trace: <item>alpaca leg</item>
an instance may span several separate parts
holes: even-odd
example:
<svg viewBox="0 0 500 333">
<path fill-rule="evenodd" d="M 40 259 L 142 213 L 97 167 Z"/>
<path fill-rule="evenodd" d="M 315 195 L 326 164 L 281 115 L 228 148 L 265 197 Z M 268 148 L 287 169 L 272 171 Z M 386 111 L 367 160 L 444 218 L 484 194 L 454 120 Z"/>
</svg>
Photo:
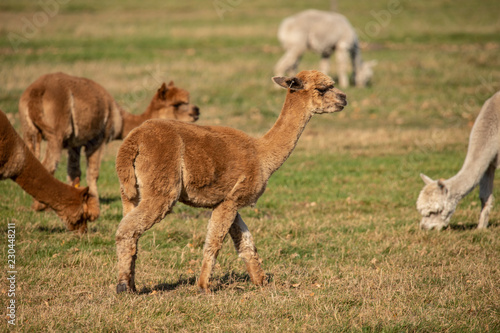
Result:
<svg viewBox="0 0 500 333">
<path fill-rule="evenodd" d="M 97 185 L 101 160 L 101 156 L 104 149 L 104 144 L 100 144 L 90 148 L 86 147 L 87 168 L 86 175 L 87 186 L 89 187 L 89 191 L 90 197 L 88 201 L 89 209 L 89 214 L 93 218 L 90 220 L 95 220 L 100 215 L 99 200 Z"/>
<path fill-rule="evenodd" d="M 77 179 L 81 179 L 80 159 L 80 155 L 81 147 L 69 147 L 68 150 L 68 163 L 67 167 L 68 181 L 73 184 L 73 182 Z M 78 184 L 74 184 L 75 185 L 80 185 Z"/>
<path fill-rule="evenodd" d="M 204 246 L 202 267 L 198 285 L 201 290 L 208 293 L 209 291 L 209 280 L 219 252 L 222 246 L 223 241 L 235 219 L 237 212 L 235 205 L 231 202 L 224 202 L 215 208 L 209 221 L 206 238 Z"/>
<path fill-rule="evenodd" d="M 117 292 L 130 291 L 135 291 L 135 261 L 137 257 L 137 244 L 140 236 L 147 230 L 160 221 L 169 213 L 179 197 L 181 190 L 181 172 L 174 172 L 158 177 L 160 167 L 164 165 L 163 154 L 154 154 L 150 155 L 148 150 L 145 150 L 142 155 L 136 156 L 134 166 L 136 179 L 133 181 L 140 185 L 134 198 L 127 197 L 121 186 L 121 192 L 124 216 L 118 227 L 116 234 L 116 241 L 118 261 L 118 279 Z M 172 167 L 172 170 L 180 170 L 180 166 Z M 125 159 L 119 152 L 117 158 Z M 126 180 L 120 178 L 121 185 Z"/>
<path fill-rule="evenodd" d="M 494 165 L 490 165 L 480 181 L 480 187 L 479 194 L 482 208 L 481 211 L 478 226 L 479 229 L 486 228 L 488 227 L 489 214 L 493 205 L 494 198 L 493 197 L 493 189 L 495 169 L 496 169 Z"/>
<path fill-rule="evenodd" d="M 48 170 L 50 174 L 54 175 L 56 169 L 59 162 L 62 150 L 62 141 L 54 137 L 50 137 L 48 140 L 44 159 L 42 163 L 47 170 Z M 33 210 L 40 211 L 47 209 L 47 205 L 44 204 L 34 199 L 32 206 Z M 40 150 L 39 146 L 39 144 L 35 144 L 35 150 Z"/>
<path fill-rule="evenodd" d="M 239 212 L 230 228 L 229 232 L 234 243 L 235 248 L 245 263 L 248 272 L 252 281 L 256 285 L 262 285 L 265 278 L 265 274 L 261 267 L 261 260 L 258 255 L 257 250 L 254 243 L 253 238 L 246 225 L 242 219 Z"/>
<path fill-rule="evenodd" d="M 47 142 L 47 146 L 44 159 L 42 163 L 45 167 L 52 175 L 54 174 L 61 157 L 62 149 L 62 140 L 55 138 L 49 138 Z"/>
<path fill-rule="evenodd" d="M 37 132 L 34 138 L 34 143 L 32 148 L 31 146 L 32 151 L 37 159 L 40 160 L 41 152 L 41 148 L 42 136 L 40 132 Z"/>
<path fill-rule="evenodd" d="M 275 67 L 275 75 L 277 76 L 290 75 L 295 73 L 297 69 L 299 63 L 304 50 L 300 49 L 291 49 L 286 51 L 284 55 L 279 60 Z"/>
<path fill-rule="evenodd" d="M 320 71 L 326 75 L 329 75 L 330 69 L 330 58 L 331 54 L 323 54 L 320 61 Z"/>
<path fill-rule="evenodd" d="M 348 68 L 349 60 L 349 51 L 343 48 L 338 48 L 336 52 L 335 52 L 339 82 L 340 87 L 345 88 L 349 86 Z"/>
<path fill-rule="evenodd" d="M 162 220 L 173 205 L 173 202 L 170 207 L 166 212 L 162 209 L 165 205 L 152 204 L 142 201 L 140 205 L 135 208 L 121 220 L 116 233 L 116 245 L 118 261 L 118 282 L 116 292 L 120 293 L 125 291 L 136 292 L 135 281 L 135 263 L 137 256 L 137 251 L 138 241 L 141 235 L 155 224 Z"/>
<path fill-rule="evenodd" d="M 42 137 L 40 133 L 41 132 L 31 133 L 26 133 L 26 131 L 23 135 L 24 140 L 26 144 L 29 149 L 38 160 L 40 160 L 40 159 L 41 151 L 40 153 Z"/>
<path fill-rule="evenodd" d="M 89 186 L 89 192 L 97 197 L 98 197 L 97 183 L 99 176 L 99 172 L 101 160 L 102 153 L 104 149 L 104 144 L 94 148 L 86 148 L 87 167 L 86 176 L 87 185 Z"/>
</svg>

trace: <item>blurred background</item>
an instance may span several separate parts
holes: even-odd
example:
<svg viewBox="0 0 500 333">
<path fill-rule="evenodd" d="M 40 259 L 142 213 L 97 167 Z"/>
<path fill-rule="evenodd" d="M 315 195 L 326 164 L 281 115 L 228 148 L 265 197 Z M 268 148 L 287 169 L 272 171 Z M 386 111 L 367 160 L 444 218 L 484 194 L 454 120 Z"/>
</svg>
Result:
<svg viewBox="0 0 500 333">
<path fill-rule="evenodd" d="M 0 93 L 0 106 L 6 113 L 16 113 L 17 102 L 22 90 L 37 77 L 48 72 L 63 71 L 73 75 L 88 77 L 100 83 L 130 112 L 139 113 L 145 109 L 152 95 L 161 82 L 171 80 L 190 91 L 194 102 L 202 107 L 201 123 L 221 123 L 258 133 L 271 125 L 280 109 L 285 91 L 273 91 L 271 80 L 274 66 L 283 53 L 276 36 L 277 28 L 283 18 L 309 8 L 328 10 L 333 8 L 347 17 L 358 33 L 364 60 L 378 59 L 372 87 L 367 89 L 347 88 L 350 106 L 340 117 L 328 122 L 328 126 L 352 127 L 403 126 L 407 127 L 456 126 L 472 121 L 484 100 L 499 88 L 500 9 L 497 1 L 412 1 L 408 0 L 342 1 L 248 1 L 242 0 L 186 1 L 89 1 L 67 0 L 15 1 L 4 0 L 0 5 L 0 77 L 3 83 Z M 307 52 L 298 69 L 319 69 L 319 55 Z M 335 66 L 333 58 L 331 75 L 335 77 Z"/>
<path fill-rule="evenodd" d="M 314 0 L 310 1 L 260 0 L 105 1 L 91 0 L 1 0 L 0 5 L 0 106 L 19 132 L 20 126 L 16 105 L 23 90 L 40 75 L 59 71 L 92 79 L 104 86 L 127 112 L 142 114 L 161 83 L 170 81 L 187 90 L 202 114 L 197 124 L 233 126 L 255 136 L 263 135 L 276 121 L 287 92 L 272 85 L 273 68 L 284 52 L 275 36 L 282 19 L 306 9 L 336 10 L 346 16 L 358 33 L 363 60 L 377 60 L 371 87 L 345 89 L 349 105 L 341 112 L 313 117 L 294 152 L 282 168 L 271 177 L 268 188 L 256 206 L 240 212 L 251 230 L 271 281 L 263 290 L 252 286 L 231 244 L 226 240 L 214 274 L 215 297 L 198 296 L 196 284 L 209 212 L 177 204 L 175 211 L 141 238 L 137 274 L 138 289 L 145 295 L 116 295 L 114 232 L 123 215 L 114 163 L 120 140 L 108 144 L 98 185 L 101 196 L 101 216 L 82 238 L 67 233 L 53 212 L 35 213 L 30 208 L 31 199 L 13 181 L 0 182 L 0 225 L 15 221 L 19 259 L 18 330 L 23 331 L 286 331 L 478 331 L 500 331 L 500 270 L 499 208 L 493 208 L 487 232 L 475 232 L 480 205 L 475 191 L 461 202 L 447 231 L 428 234 L 417 229 L 420 218 L 414 204 L 423 184 L 418 173 L 422 172 L 433 178 L 449 178 L 459 170 L 465 156 L 469 132 L 483 102 L 500 89 L 500 4 L 498 0 Z M 298 69 L 319 69 L 319 55 L 306 52 Z M 56 175 L 65 180 L 65 156 Z M 4 236 L 0 248 L 3 259 L 8 255 Z M 332 58 L 331 77 L 336 77 L 336 66 Z M 0 285 L 1 296 L 7 291 Z M 0 276 L 5 281 L 5 269 Z"/>
</svg>

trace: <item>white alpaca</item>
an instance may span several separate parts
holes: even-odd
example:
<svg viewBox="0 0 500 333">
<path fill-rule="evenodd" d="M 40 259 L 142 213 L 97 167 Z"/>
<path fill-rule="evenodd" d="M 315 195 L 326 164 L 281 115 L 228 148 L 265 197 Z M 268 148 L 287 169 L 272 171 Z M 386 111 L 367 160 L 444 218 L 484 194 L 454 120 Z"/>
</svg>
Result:
<svg viewBox="0 0 500 333">
<path fill-rule="evenodd" d="M 352 74 L 356 86 L 361 87 L 366 86 L 373 76 L 372 68 L 376 65 L 376 61 L 363 62 L 356 32 L 346 17 L 338 13 L 322 11 L 311 9 L 299 13 L 283 20 L 278 31 L 278 38 L 286 52 L 275 66 L 275 75 L 280 76 L 286 74 L 293 74 L 296 70 L 301 57 L 305 51 L 311 50 L 321 55 L 320 70 L 327 75 L 330 69 L 330 57 L 335 50 L 337 66 L 339 85 L 344 88 L 349 86 L 348 68 L 350 59 L 352 66 Z"/>
<path fill-rule="evenodd" d="M 469 193 L 479 184 L 480 188 L 479 195 L 482 207 L 479 219 L 478 228 L 487 228 L 489 215 L 493 202 L 493 191 L 494 175 L 499 161 L 500 145 L 500 92 L 498 92 L 489 99 L 483 105 L 470 134 L 468 150 L 464 163 L 460 171 L 454 176 L 446 181 L 442 179 L 435 181 L 422 174 L 420 174 L 426 185 L 420 193 L 417 202 L 417 209 L 423 217 L 419 226 L 423 229 L 441 229 L 448 226 L 451 217 L 459 201 Z"/>
</svg>

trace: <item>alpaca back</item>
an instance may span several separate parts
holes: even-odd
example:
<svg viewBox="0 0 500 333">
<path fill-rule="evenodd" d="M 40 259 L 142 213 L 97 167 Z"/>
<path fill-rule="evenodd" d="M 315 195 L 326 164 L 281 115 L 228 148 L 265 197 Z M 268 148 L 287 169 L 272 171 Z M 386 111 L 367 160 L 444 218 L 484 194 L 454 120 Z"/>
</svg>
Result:
<svg viewBox="0 0 500 333">
<path fill-rule="evenodd" d="M 311 9 L 299 13 L 283 20 L 278 31 L 278 38 L 285 49 L 297 48 L 310 49 L 318 53 L 322 53 L 329 52 L 340 43 L 345 48 L 351 48 L 357 44 L 357 36 L 354 29 L 345 16 L 332 12 L 328 12 Z"/>
<path fill-rule="evenodd" d="M 60 139 L 72 146 L 81 145 L 97 137 L 103 137 L 109 140 L 121 131 L 121 113 L 112 96 L 100 85 L 89 79 L 70 76 L 63 73 L 53 73 L 42 76 L 30 85 L 22 94 L 19 105 L 19 111 L 24 134 L 26 139 L 40 131 L 43 136 L 55 135 Z"/>
</svg>

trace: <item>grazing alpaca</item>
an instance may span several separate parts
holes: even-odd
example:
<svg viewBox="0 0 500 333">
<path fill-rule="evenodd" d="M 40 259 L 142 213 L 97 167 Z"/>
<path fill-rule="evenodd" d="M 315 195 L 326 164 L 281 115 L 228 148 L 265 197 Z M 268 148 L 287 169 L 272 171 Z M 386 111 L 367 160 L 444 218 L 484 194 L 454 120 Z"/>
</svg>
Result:
<svg viewBox="0 0 500 333">
<path fill-rule="evenodd" d="M 299 13 L 283 20 L 278 31 L 278 38 L 286 52 L 275 66 L 275 74 L 279 76 L 296 71 L 299 62 L 304 52 L 308 49 L 321 54 L 320 69 L 323 73 L 328 74 L 330 69 L 330 57 L 335 50 L 336 57 L 339 85 L 344 88 L 349 86 L 348 69 L 350 59 L 352 67 L 354 81 L 356 86 L 365 87 L 371 79 L 376 61 L 363 62 L 356 32 L 345 16 L 337 13 L 310 9 Z"/>
<path fill-rule="evenodd" d="M 86 179 L 94 200 L 98 200 L 97 182 L 102 154 L 105 144 L 111 140 L 123 139 L 131 130 L 149 119 L 156 118 L 177 119 L 185 121 L 197 121 L 199 114 L 199 108 L 189 104 L 189 93 L 182 89 L 175 87 L 172 81 L 168 86 L 164 84 L 159 88 L 145 112 L 140 115 L 132 115 L 120 108 L 110 94 L 100 85 L 89 79 L 71 76 L 63 73 L 52 73 L 40 77 L 25 90 L 20 99 L 19 106 L 19 111 L 25 142 L 37 158 L 40 158 L 40 144 L 42 139 L 47 140 L 47 148 L 43 164 L 52 175 L 55 171 L 63 148 L 68 148 L 68 177 L 71 182 L 81 177 L 80 162 L 80 151 L 84 145 L 87 162 L 87 170 Z M 35 202 L 33 206 L 38 210 L 45 209 L 44 205 Z"/>
<path fill-rule="evenodd" d="M 118 279 L 117 292 L 135 291 L 134 278 L 138 239 L 143 233 L 165 217 L 170 212 L 177 201 L 196 207 L 212 208 L 204 249 L 202 268 L 198 284 L 201 290 L 208 292 L 209 279 L 224 238 L 229 232 L 239 255 L 244 261 L 252 282 L 262 286 L 265 276 L 251 234 L 238 212 L 240 208 L 254 204 L 263 193 L 269 178 L 285 161 L 291 153 L 310 118 L 317 113 L 329 113 L 341 111 L 346 104 L 346 95 L 334 87 L 334 83 L 328 76 L 316 71 L 303 71 L 293 78 L 273 77 L 275 83 L 289 89 L 280 115 L 274 126 L 260 139 L 253 138 L 242 132 L 231 128 L 215 126 L 201 126 L 176 121 L 150 120 L 131 132 L 120 147 L 117 155 L 116 166 L 120 183 L 124 216 L 117 229 L 116 236 L 118 263 Z"/>
<path fill-rule="evenodd" d="M 478 228 L 486 228 L 488 224 L 489 214 L 493 204 L 493 187 L 495 171 L 498 165 L 500 154 L 500 92 L 498 92 L 485 102 L 477 118 L 470 134 L 468 150 L 464 163 L 460 171 L 450 179 L 434 181 L 421 173 L 421 176 L 426 185 L 420 193 L 417 202 L 417 209 L 422 216 L 420 227 L 424 229 L 441 229 L 448 226 L 451 217 L 454 212 L 459 201 L 469 193 L 479 184 L 480 188 L 479 195 L 482 207 L 479 219 Z"/>
<path fill-rule="evenodd" d="M 77 188 L 63 183 L 54 178 L 43 166 L 31 152 L 12 126 L 4 113 L 0 109 L 0 180 L 2 180 L 10 178 L 21 186 L 25 191 L 36 199 L 52 208 L 64 222 L 69 230 L 78 230 L 81 234 L 87 230 L 87 220 L 92 221 L 98 216 L 99 208 L 96 201 L 91 198 L 88 187 L 82 188 Z"/>
</svg>

